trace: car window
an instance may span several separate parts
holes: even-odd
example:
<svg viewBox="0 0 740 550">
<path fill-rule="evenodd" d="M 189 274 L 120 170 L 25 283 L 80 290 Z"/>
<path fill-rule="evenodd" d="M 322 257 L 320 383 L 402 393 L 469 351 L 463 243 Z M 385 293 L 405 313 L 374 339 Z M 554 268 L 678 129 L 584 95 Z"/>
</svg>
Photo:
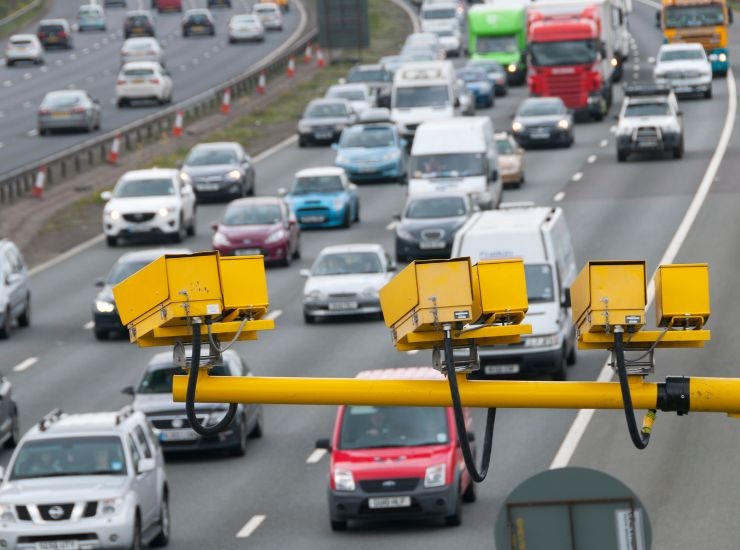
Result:
<svg viewBox="0 0 740 550">
<path fill-rule="evenodd" d="M 665 102 L 656 102 L 654 103 L 646 103 L 628 104 L 625 109 L 624 114 L 625 117 L 663 116 L 669 116 L 671 113 L 668 104 Z"/>
<path fill-rule="evenodd" d="M 133 68 L 131 69 L 124 69 L 123 74 L 127 77 L 146 77 L 154 75 L 154 70 L 150 68 Z"/>
<path fill-rule="evenodd" d="M 131 435 L 127 435 L 127 440 L 130 452 L 132 457 L 133 465 L 134 472 L 138 472 L 139 463 L 141 459 L 141 456 L 137 447 Z"/>
<path fill-rule="evenodd" d="M 147 458 L 152 458 L 153 456 L 150 444 L 146 435 L 144 431 L 141 426 L 138 425 L 134 427 L 134 435 L 146 459 Z"/>
<path fill-rule="evenodd" d="M 340 117 L 344 117 L 348 115 L 348 113 L 345 105 L 337 103 L 331 103 L 327 104 L 319 104 L 309 105 L 303 117 L 310 118 L 321 118 Z"/>
<path fill-rule="evenodd" d="M 405 217 L 412 219 L 426 219 L 435 218 L 456 217 L 465 215 L 466 211 L 465 203 L 462 197 L 435 197 L 433 198 L 417 199 L 410 202 L 406 210 Z"/>
<path fill-rule="evenodd" d="M 504 155 L 509 155 L 514 154 L 514 149 L 511 142 L 508 138 L 502 139 L 496 139 L 497 153 Z"/>
<path fill-rule="evenodd" d="M 222 165 L 225 164 L 238 164 L 238 159 L 234 150 L 230 149 L 215 149 L 195 148 L 188 156 L 184 164 L 190 166 Z"/>
<path fill-rule="evenodd" d="M 139 261 L 120 261 L 115 264 L 109 273 L 106 279 L 106 284 L 111 285 L 111 286 L 119 283 L 135 273 L 150 263 L 149 259 Z"/>
<path fill-rule="evenodd" d="M 380 148 L 393 147 L 395 144 L 394 133 L 389 127 L 362 127 L 350 128 L 341 133 L 340 147 Z"/>
<path fill-rule="evenodd" d="M 660 61 L 693 60 L 701 60 L 705 59 L 705 55 L 702 50 L 692 49 L 681 49 L 677 50 L 667 50 L 660 54 Z"/>
<path fill-rule="evenodd" d="M 113 196 L 118 198 L 125 197 L 167 196 L 176 194 L 174 185 L 172 180 L 168 178 L 166 179 L 144 179 L 120 180 L 113 192 Z"/>
<path fill-rule="evenodd" d="M 342 419 L 338 448 L 343 450 L 356 449 L 421 446 L 448 444 L 450 439 L 446 408 L 434 407 L 396 407 L 350 406 L 345 409 Z"/>
<path fill-rule="evenodd" d="M 175 375 L 183 375 L 187 373 L 184 370 L 174 365 L 167 365 L 163 367 L 152 368 L 147 371 L 142 378 L 136 390 L 136 393 L 143 394 L 166 394 L 172 392 L 172 377 Z M 223 365 L 215 365 L 209 371 L 209 375 L 214 376 L 229 376 L 230 372 L 228 368 Z"/>
<path fill-rule="evenodd" d="M 519 116 L 540 116 L 558 114 L 565 114 L 566 110 L 563 104 L 558 101 L 525 101 L 521 106 L 517 114 Z"/>
<path fill-rule="evenodd" d="M 42 102 L 43 107 L 56 108 L 70 108 L 75 106 L 82 102 L 82 96 L 78 93 L 56 93 L 47 95 Z"/>
<path fill-rule="evenodd" d="M 366 99 L 366 95 L 363 91 L 358 89 L 354 89 L 330 88 L 327 94 L 327 97 L 347 99 L 353 101 L 361 101 Z"/>
<path fill-rule="evenodd" d="M 313 268 L 312 273 L 313 276 L 319 276 L 379 273 L 383 272 L 383 267 L 379 256 L 373 252 L 346 252 L 342 253 L 328 253 L 320 256 Z"/>
<path fill-rule="evenodd" d="M 10 39 L 11 44 L 16 45 L 29 45 L 33 42 L 29 39 L 21 39 L 15 38 L 17 39 Z"/>
<path fill-rule="evenodd" d="M 282 220 L 282 213 L 279 205 L 275 204 L 263 204 L 241 205 L 236 204 L 227 208 L 223 221 L 223 225 L 229 226 L 246 225 L 268 225 L 278 223 Z"/>
<path fill-rule="evenodd" d="M 311 177 L 301 177 L 296 179 L 293 186 L 292 194 L 328 193 L 341 192 L 345 189 L 342 180 L 339 176 L 313 176 Z"/>
</svg>

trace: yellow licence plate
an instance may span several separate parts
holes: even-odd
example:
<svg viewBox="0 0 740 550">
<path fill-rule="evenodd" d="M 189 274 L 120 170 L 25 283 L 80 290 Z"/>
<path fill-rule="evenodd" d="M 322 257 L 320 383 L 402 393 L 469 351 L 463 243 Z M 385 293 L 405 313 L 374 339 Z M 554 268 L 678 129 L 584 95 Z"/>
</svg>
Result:
<svg viewBox="0 0 740 550">
<path fill-rule="evenodd" d="M 70 115 L 66 112 L 52 112 L 52 118 L 66 118 Z"/>
<path fill-rule="evenodd" d="M 201 32 L 205 29 L 204 28 L 203 26 L 193 26 L 192 29 L 192 31 L 197 32 Z"/>
<path fill-rule="evenodd" d="M 137 79 L 135 80 L 131 80 L 130 83 L 135 84 L 144 84 L 145 82 L 146 81 L 141 79 Z"/>
</svg>

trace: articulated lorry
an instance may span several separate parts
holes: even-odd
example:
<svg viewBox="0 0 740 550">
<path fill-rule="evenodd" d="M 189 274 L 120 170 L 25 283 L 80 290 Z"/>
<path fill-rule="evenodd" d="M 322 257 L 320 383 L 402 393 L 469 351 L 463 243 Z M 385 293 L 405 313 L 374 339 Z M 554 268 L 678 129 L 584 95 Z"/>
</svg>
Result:
<svg viewBox="0 0 740 550">
<path fill-rule="evenodd" d="M 612 85 L 621 79 L 629 51 L 629 33 L 627 29 L 627 18 L 631 8 L 630 0 L 564 0 L 556 1 L 544 0 L 535 4 L 528 11 L 528 82 L 530 93 L 534 96 L 559 96 L 577 114 L 585 114 L 600 121 L 605 116 L 612 102 Z"/>
<path fill-rule="evenodd" d="M 728 39 L 728 25 L 732 23 L 732 13 L 725 0 L 662 0 L 662 8 L 657 17 L 667 43 L 680 43 L 685 42 L 700 43 L 704 48 L 712 65 L 713 74 L 722 76 L 726 75 L 730 64 L 729 60 Z"/>
</svg>

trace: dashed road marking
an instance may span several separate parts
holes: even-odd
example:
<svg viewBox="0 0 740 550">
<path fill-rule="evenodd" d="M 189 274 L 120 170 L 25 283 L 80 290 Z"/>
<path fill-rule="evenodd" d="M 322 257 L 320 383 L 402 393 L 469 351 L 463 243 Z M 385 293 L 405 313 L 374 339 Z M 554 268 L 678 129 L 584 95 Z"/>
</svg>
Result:
<svg viewBox="0 0 740 550">
<path fill-rule="evenodd" d="M 398 225 L 398 221 L 394 220 L 395 221 L 391 221 L 386 227 L 386 230 L 391 231 L 393 231 L 396 227 Z"/>
<path fill-rule="evenodd" d="M 32 78 L 32 74 L 30 73 L 24 73 L 23 75 L 23 79 L 26 80 L 28 80 Z"/>
<path fill-rule="evenodd" d="M 61 59 L 57 59 L 55 62 L 55 63 L 57 66 L 61 66 L 63 65 L 63 61 Z"/>
<path fill-rule="evenodd" d="M 583 173 L 581 172 L 576 172 L 572 177 L 572 181 L 576 182 L 580 181 L 583 177 Z"/>
<path fill-rule="evenodd" d="M 92 320 L 90 320 L 83 325 L 83 329 L 86 330 L 92 330 L 94 326 L 94 321 Z"/>
<path fill-rule="evenodd" d="M 587 163 L 589 164 L 593 164 L 596 161 L 597 157 L 596 155 L 590 155 L 587 159 Z"/>
<path fill-rule="evenodd" d="M 602 148 L 607 146 L 608 145 L 608 141 L 607 139 L 603 139 L 602 141 L 601 139 L 600 145 Z"/>
<path fill-rule="evenodd" d="M 73 53 L 69 55 L 69 59 L 71 60 L 75 60 L 77 59 L 77 55 Z"/>
<path fill-rule="evenodd" d="M 653 56 L 647 58 L 647 63 L 652 64 L 656 63 L 655 62 L 655 57 L 651 57 Z"/>
<path fill-rule="evenodd" d="M 31 367 L 38 362 L 38 357 L 30 357 L 13 367 L 13 372 L 22 372 L 26 370 Z"/>
<path fill-rule="evenodd" d="M 326 449 L 315 449 L 311 453 L 306 460 L 306 464 L 314 464 L 319 462 L 327 453 Z"/>
<path fill-rule="evenodd" d="M 555 202 L 560 202 L 564 199 L 565 195 L 565 192 L 561 191 L 554 195 L 553 200 Z"/>
<path fill-rule="evenodd" d="M 283 310 L 274 310 L 266 315 L 263 319 L 270 320 L 274 320 L 281 316 L 283 312 L 281 311 Z"/>
<path fill-rule="evenodd" d="M 38 131 L 37 129 L 33 129 L 29 131 L 28 130 L 27 135 L 30 137 L 34 137 L 38 135 Z"/>
<path fill-rule="evenodd" d="M 612 134 L 616 134 L 617 130 L 617 127 L 614 125 L 612 125 L 609 130 Z"/>
<path fill-rule="evenodd" d="M 83 55 L 88 55 L 90 53 L 90 49 L 88 48 L 84 48 L 82 51 Z"/>
<path fill-rule="evenodd" d="M 206 52 L 203 53 L 203 57 L 206 59 L 209 59 L 210 57 L 210 53 L 206 51 Z"/>
<path fill-rule="evenodd" d="M 22 104 L 22 106 L 25 108 L 30 108 L 31 106 L 31 102 L 29 101 L 27 101 Z"/>
<path fill-rule="evenodd" d="M 2 142 L 0 142 L 0 148 L 1 150 L 4 146 L 4 143 Z"/>
<path fill-rule="evenodd" d="M 253 516 L 242 528 L 236 535 L 236 538 L 246 538 L 250 536 L 262 523 L 266 519 L 266 515 L 258 515 Z"/>
<path fill-rule="evenodd" d="M 12 81 L 8 80 L 7 80 L 3 82 L 3 86 L 7 88 L 7 87 L 11 87 L 13 85 Z"/>
<path fill-rule="evenodd" d="M 96 42 L 92 45 L 92 46 L 94 50 L 100 49 L 100 44 Z"/>
<path fill-rule="evenodd" d="M 48 72 L 48 68 L 47 66 L 43 66 L 40 68 L 40 72 L 44 73 Z"/>
</svg>

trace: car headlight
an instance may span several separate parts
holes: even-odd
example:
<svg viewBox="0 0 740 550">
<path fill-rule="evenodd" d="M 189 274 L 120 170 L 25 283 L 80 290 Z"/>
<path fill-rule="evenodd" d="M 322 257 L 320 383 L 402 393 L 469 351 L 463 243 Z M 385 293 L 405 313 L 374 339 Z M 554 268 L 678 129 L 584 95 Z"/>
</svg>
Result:
<svg viewBox="0 0 740 550">
<path fill-rule="evenodd" d="M 112 515 L 116 514 L 122 510 L 123 506 L 123 498 L 111 498 L 109 499 L 104 499 L 99 502 L 99 510 L 102 515 Z"/>
<path fill-rule="evenodd" d="M 524 127 L 523 126 L 520 122 L 516 121 L 512 123 L 512 131 L 515 132 L 520 132 L 522 131 Z"/>
<path fill-rule="evenodd" d="M 396 235 L 401 239 L 409 241 L 413 241 L 416 240 L 414 236 L 407 230 L 402 226 L 397 224 L 396 229 Z"/>
<path fill-rule="evenodd" d="M 335 198 L 332 203 L 332 207 L 334 210 L 338 210 L 344 208 L 346 202 L 344 199 L 340 198 Z"/>
<path fill-rule="evenodd" d="M 334 475 L 335 489 L 338 491 L 355 491 L 356 487 L 352 472 L 348 470 L 341 469 L 337 469 L 334 471 Z"/>
<path fill-rule="evenodd" d="M 347 164 L 349 163 L 349 159 L 345 156 L 340 153 L 336 155 L 335 164 Z"/>
<path fill-rule="evenodd" d="M 5 522 L 16 522 L 15 506 L 8 504 L 0 504 L 0 521 Z"/>
<path fill-rule="evenodd" d="M 725 53 L 722 53 L 718 54 L 718 60 L 721 62 L 726 62 L 727 60 L 727 56 Z"/>
<path fill-rule="evenodd" d="M 224 416 L 224 411 L 218 411 L 216 412 L 212 412 L 207 415 L 205 422 L 206 426 L 214 426 L 220 422 Z"/>
<path fill-rule="evenodd" d="M 306 133 L 311 131 L 311 127 L 307 123 L 299 122 L 298 127 L 298 131 L 301 132 Z"/>
<path fill-rule="evenodd" d="M 115 311 L 115 304 L 104 300 L 96 300 L 95 307 L 98 312 L 105 313 L 109 313 Z"/>
<path fill-rule="evenodd" d="M 213 247 L 225 247 L 230 245 L 228 238 L 220 232 L 215 232 L 213 239 Z"/>
<path fill-rule="evenodd" d="M 398 151 L 391 151 L 382 156 L 382 160 L 385 161 L 393 161 L 397 160 L 400 156 L 400 152 Z"/>
<path fill-rule="evenodd" d="M 567 130 L 570 126 L 570 122 L 566 119 L 561 119 L 557 124 L 557 125 L 559 128 Z"/>
<path fill-rule="evenodd" d="M 240 171 L 238 170 L 232 170 L 225 175 L 224 179 L 228 181 L 238 181 L 242 176 Z"/>
<path fill-rule="evenodd" d="M 372 287 L 368 287 L 361 292 L 361 297 L 369 299 L 377 299 L 379 296 L 378 290 L 376 288 Z"/>
<path fill-rule="evenodd" d="M 111 210 L 105 212 L 106 217 L 110 218 L 112 220 L 117 220 L 121 218 L 121 213 L 116 210 Z"/>
<path fill-rule="evenodd" d="M 304 295 L 304 297 L 305 301 L 310 302 L 314 302 L 321 301 L 325 298 L 322 292 L 318 290 L 314 290 Z"/>
<path fill-rule="evenodd" d="M 556 346 L 559 342 L 559 334 L 553 334 L 551 335 L 542 336 L 522 337 L 523 343 L 525 347 L 547 347 Z"/>
<path fill-rule="evenodd" d="M 515 64 L 509 64 L 507 67 L 508 72 L 512 73 L 516 72 L 517 68 Z"/>
<path fill-rule="evenodd" d="M 158 214 L 162 217 L 166 217 L 167 216 L 171 213 L 171 209 L 164 207 L 163 207 L 158 210 Z"/>
<path fill-rule="evenodd" d="M 426 468 L 424 483 L 424 487 L 428 488 L 444 486 L 446 483 L 446 464 L 438 464 L 440 465 L 431 466 Z"/>
<path fill-rule="evenodd" d="M 274 243 L 283 239 L 286 237 L 286 233 L 284 229 L 281 228 L 271 234 L 266 238 L 264 242 L 268 244 Z"/>
</svg>

